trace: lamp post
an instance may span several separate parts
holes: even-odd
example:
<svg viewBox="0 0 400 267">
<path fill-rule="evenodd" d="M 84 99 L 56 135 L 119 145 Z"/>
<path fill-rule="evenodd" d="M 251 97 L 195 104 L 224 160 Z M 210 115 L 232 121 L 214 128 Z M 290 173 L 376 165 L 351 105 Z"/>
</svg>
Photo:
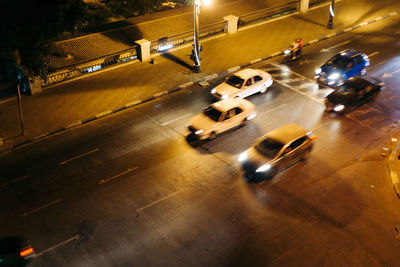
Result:
<svg viewBox="0 0 400 267">
<path fill-rule="evenodd" d="M 334 17 L 335 13 L 334 15 L 335 0 L 332 0 L 330 5 L 329 10 L 330 14 L 329 19 L 327 26 L 328 29 L 333 29 L 334 27 L 334 23 L 333 21 Z"/>
<path fill-rule="evenodd" d="M 202 0 L 194 0 L 194 43 L 192 53 L 192 60 L 194 61 L 193 72 L 197 73 L 201 72 L 200 57 L 200 53 L 199 32 L 199 20 L 200 6 L 202 2 Z M 211 0 L 203 0 L 203 3 L 206 5 L 210 4 Z"/>
</svg>

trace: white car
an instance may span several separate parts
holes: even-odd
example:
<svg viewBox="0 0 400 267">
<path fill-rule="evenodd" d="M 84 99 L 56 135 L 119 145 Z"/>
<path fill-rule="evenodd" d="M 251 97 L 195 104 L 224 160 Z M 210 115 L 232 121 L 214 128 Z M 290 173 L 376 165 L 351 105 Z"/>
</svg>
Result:
<svg viewBox="0 0 400 267">
<path fill-rule="evenodd" d="M 273 82 L 271 75 L 264 71 L 258 69 L 254 69 L 248 68 L 237 72 L 233 75 L 229 77 L 226 81 L 220 84 L 211 90 L 211 94 L 216 98 L 220 100 L 231 98 L 244 98 L 256 93 L 264 93 L 268 90 L 266 89 L 271 86 Z"/>
<path fill-rule="evenodd" d="M 248 121 L 256 116 L 256 110 L 254 105 L 250 102 L 243 99 L 225 99 L 217 102 L 206 108 L 203 112 L 192 119 L 188 127 L 189 131 L 199 139 L 204 139 L 208 138 L 210 140 L 214 139 L 216 135 L 220 133 L 241 125 L 246 125 Z"/>
</svg>

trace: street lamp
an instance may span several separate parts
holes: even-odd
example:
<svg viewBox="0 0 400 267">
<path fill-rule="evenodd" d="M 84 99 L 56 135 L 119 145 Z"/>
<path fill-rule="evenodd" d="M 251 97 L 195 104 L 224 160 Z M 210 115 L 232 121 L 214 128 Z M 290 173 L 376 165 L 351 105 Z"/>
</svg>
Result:
<svg viewBox="0 0 400 267">
<path fill-rule="evenodd" d="M 329 10 L 330 14 L 329 19 L 327 26 L 328 29 L 333 29 L 334 27 L 333 18 L 334 20 L 334 14 L 335 0 L 332 0 L 330 5 Z"/>
<path fill-rule="evenodd" d="M 194 61 L 193 72 L 197 73 L 201 72 L 200 59 L 200 53 L 199 34 L 199 20 L 200 6 L 202 2 L 206 5 L 209 5 L 211 2 L 211 0 L 194 0 L 194 46 L 192 52 L 192 60 Z"/>
</svg>

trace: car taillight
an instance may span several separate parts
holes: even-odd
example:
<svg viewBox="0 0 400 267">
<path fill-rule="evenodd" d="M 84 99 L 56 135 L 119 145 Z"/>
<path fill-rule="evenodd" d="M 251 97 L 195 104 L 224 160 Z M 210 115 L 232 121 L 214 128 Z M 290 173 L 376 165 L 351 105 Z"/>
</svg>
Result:
<svg viewBox="0 0 400 267">
<path fill-rule="evenodd" d="M 309 137 L 311 141 L 314 141 L 317 137 L 317 135 L 310 135 Z"/>
<path fill-rule="evenodd" d="M 33 254 L 33 248 L 31 247 L 26 249 L 25 249 L 21 251 L 20 250 L 20 255 L 21 257 L 25 257 L 29 256 Z"/>
</svg>

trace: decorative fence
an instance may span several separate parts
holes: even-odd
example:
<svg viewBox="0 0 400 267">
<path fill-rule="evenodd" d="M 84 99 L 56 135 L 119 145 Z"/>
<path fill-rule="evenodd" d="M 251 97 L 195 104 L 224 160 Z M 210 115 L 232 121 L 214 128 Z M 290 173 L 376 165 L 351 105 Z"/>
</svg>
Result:
<svg viewBox="0 0 400 267">
<path fill-rule="evenodd" d="M 55 69 L 52 73 L 48 74 L 46 78 L 42 80 L 42 86 L 46 86 L 73 78 L 88 73 L 96 71 L 111 65 L 137 59 L 137 53 L 138 47 L 134 45 L 128 49 L 107 55 L 76 63 L 59 69 Z M 239 17 L 238 27 L 242 27 L 251 24 L 270 19 L 278 16 L 295 12 L 299 9 L 300 1 L 298 0 L 280 6 L 269 8 L 245 15 Z M 171 48 L 193 42 L 193 31 L 186 32 L 152 41 L 150 47 L 150 53 L 164 52 Z M 199 39 L 203 39 L 208 37 L 226 32 L 226 22 L 219 22 L 202 28 L 200 28 Z M 331 0 L 310 0 L 309 6 L 311 7 Z"/>
</svg>

